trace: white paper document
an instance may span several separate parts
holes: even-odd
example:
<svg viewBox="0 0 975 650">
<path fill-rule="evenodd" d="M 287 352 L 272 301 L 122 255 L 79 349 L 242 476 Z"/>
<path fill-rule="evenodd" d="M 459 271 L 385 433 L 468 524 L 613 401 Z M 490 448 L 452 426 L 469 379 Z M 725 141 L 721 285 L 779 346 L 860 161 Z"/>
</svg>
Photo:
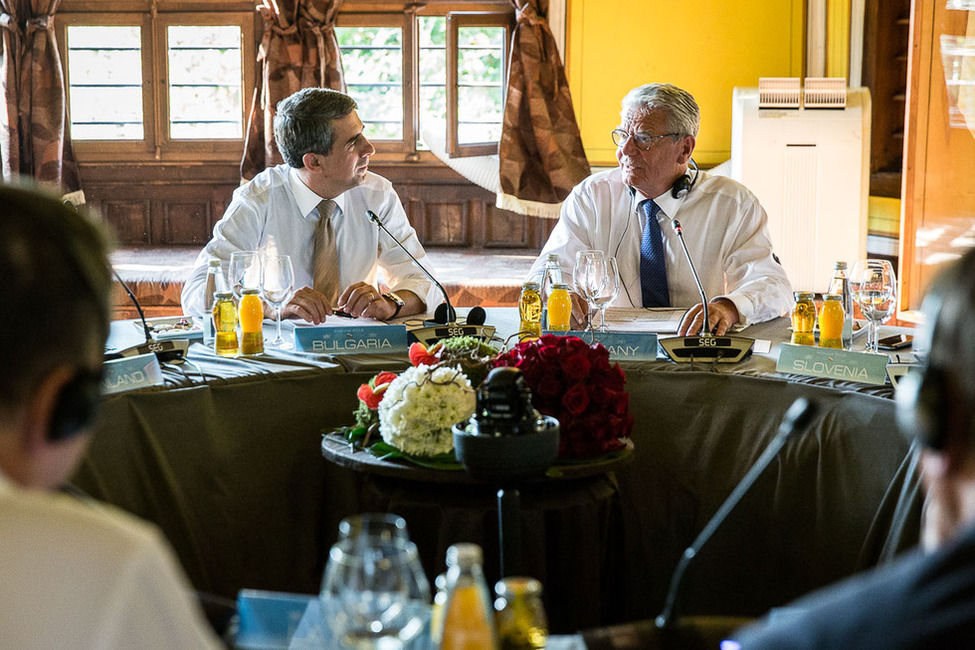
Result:
<svg viewBox="0 0 975 650">
<path fill-rule="evenodd" d="M 656 308 L 610 307 L 606 310 L 606 321 L 610 331 L 635 332 L 677 333 L 681 319 L 687 310 L 683 308 Z"/>
</svg>

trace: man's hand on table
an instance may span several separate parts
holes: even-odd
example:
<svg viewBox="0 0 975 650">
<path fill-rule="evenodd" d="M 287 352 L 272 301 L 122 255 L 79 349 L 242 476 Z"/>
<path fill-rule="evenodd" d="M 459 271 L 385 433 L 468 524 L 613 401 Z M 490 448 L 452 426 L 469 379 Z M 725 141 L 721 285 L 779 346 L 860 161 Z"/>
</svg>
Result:
<svg viewBox="0 0 975 650">
<path fill-rule="evenodd" d="M 708 302 L 708 313 L 709 325 L 708 330 L 717 335 L 723 335 L 738 322 L 739 318 L 738 310 L 732 301 L 726 298 L 717 298 Z M 683 316 L 678 329 L 678 335 L 682 336 L 699 334 L 702 330 L 703 318 L 703 305 L 699 303 L 691 307 Z"/>
</svg>

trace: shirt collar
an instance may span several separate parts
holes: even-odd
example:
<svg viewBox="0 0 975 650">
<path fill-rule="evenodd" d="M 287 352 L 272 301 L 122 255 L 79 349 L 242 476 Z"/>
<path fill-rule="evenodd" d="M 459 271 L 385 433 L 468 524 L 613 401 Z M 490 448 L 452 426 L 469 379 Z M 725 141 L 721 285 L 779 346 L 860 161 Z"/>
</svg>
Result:
<svg viewBox="0 0 975 650">
<path fill-rule="evenodd" d="M 656 197 L 649 197 L 636 188 L 632 188 L 631 201 L 632 208 L 634 212 L 640 212 L 640 205 L 648 199 L 652 198 L 659 208 L 661 213 L 668 218 L 672 219 L 676 217 L 678 210 L 683 201 L 683 198 L 678 199 L 673 197 L 669 188 L 662 194 Z"/>
<path fill-rule="evenodd" d="M 314 211 L 323 198 L 305 185 L 301 180 L 294 168 L 289 168 L 288 180 L 300 212 L 303 218 L 315 218 L 317 221 L 317 212 Z M 344 213 L 344 197 L 345 193 L 333 198 L 340 212 Z"/>
</svg>

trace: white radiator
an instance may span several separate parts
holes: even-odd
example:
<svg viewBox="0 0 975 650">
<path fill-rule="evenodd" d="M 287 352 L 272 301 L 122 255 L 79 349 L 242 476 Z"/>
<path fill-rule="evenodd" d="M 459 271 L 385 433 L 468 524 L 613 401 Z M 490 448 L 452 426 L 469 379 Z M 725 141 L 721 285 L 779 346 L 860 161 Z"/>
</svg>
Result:
<svg viewBox="0 0 975 650">
<path fill-rule="evenodd" d="M 734 88 L 731 175 L 755 193 L 768 214 L 773 245 L 795 290 L 826 291 L 835 261 L 847 261 L 849 265 L 866 254 L 867 216 L 869 185 L 870 99 L 867 88 L 849 88 L 845 108 L 758 108 L 758 88 Z"/>
</svg>

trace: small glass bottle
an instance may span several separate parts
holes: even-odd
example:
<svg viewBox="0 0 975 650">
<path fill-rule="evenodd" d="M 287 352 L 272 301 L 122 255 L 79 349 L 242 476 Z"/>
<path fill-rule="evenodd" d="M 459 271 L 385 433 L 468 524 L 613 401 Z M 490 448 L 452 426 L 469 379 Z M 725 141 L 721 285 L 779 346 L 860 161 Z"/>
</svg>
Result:
<svg viewBox="0 0 975 650">
<path fill-rule="evenodd" d="M 837 294 L 842 296 L 841 300 L 841 304 L 844 311 L 844 321 L 842 337 L 842 345 L 844 349 L 851 349 L 853 337 L 853 299 L 849 279 L 847 273 L 847 263 L 844 261 L 837 261 L 834 266 L 834 274 L 828 289 L 828 294 Z"/>
<path fill-rule="evenodd" d="M 445 605 L 439 646 L 439 650 L 497 650 L 493 610 L 482 567 L 482 549 L 476 544 L 462 543 L 450 546 L 447 551 L 447 600 Z"/>
<path fill-rule="evenodd" d="M 519 301 L 520 324 L 519 333 L 519 339 L 523 340 L 540 337 L 541 333 L 542 302 L 538 282 L 526 282 L 523 286 Z"/>
<path fill-rule="evenodd" d="M 264 352 L 263 331 L 263 306 L 257 289 L 243 289 L 239 309 L 239 318 L 241 329 L 240 351 L 241 355 L 256 355 Z"/>
<path fill-rule="evenodd" d="M 237 322 L 237 310 L 233 300 L 233 295 L 228 292 L 218 292 L 215 296 L 215 301 L 212 313 L 215 329 L 215 352 L 221 356 L 237 357 L 238 353 Z"/>
<path fill-rule="evenodd" d="M 570 326 L 572 307 L 572 303 L 568 285 L 563 283 L 559 283 L 554 285 L 552 292 L 549 296 L 547 305 L 548 309 L 548 329 L 551 331 L 568 331 Z"/>
<path fill-rule="evenodd" d="M 542 302 L 542 314 L 541 323 L 542 329 L 551 329 L 548 324 L 547 304 L 548 299 L 556 284 L 564 283 L 560 261 L 558 254 L 552 253 L 547 255 L 543 274 L 540 285 L 540 294 Z"/>
<path fill-rule="evenodd" d="M 508 577 L 498 582 L 495 587 L 496 598 L 495 603 L 498 638 L 501 650 L 539 650 L 546 647 L 548 632 L 547 620 L 541 598 L 542 586 L 538 580 L 527 577 Z"/>
<path fill-rule="evenodd" d="M 203 341 L 205 345 L 213 345 L 215 340 L 215 329 L 212 314 L 216 291 L 226 291 L 221 270 L 221 264 L 220 259 L 209 259 L 206 282 L 204 290 L 203 337 Z"/>
<path fill-rule="evenodd" d="M 792 312 L 792 344 L 814 346 L 815 344 L 814 330 L 816 319 L 816 307 L 814 301 L 814 292 L 795 292 L 795 305 Z"/>
<path fill-rule="evenodd" d="M 819 315 L 819 346 L 826 348 L 843 349 L 842 335 L 845 316 L 842 304 L 843 297 L 838 294 L 827 294 L 824 298 L 824 302 Z"/>
</svg>

